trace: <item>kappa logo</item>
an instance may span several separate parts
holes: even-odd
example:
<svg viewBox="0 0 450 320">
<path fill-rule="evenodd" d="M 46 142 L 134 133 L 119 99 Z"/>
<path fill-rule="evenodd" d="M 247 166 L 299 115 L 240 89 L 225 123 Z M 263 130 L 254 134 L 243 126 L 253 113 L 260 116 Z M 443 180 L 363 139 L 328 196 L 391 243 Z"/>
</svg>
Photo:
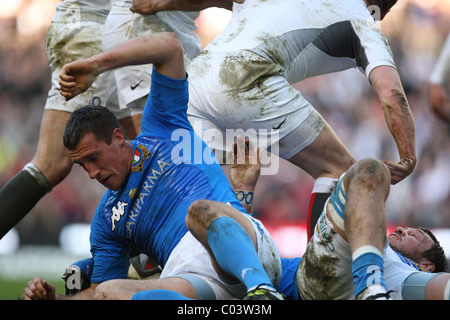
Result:
<svg viewBox="0 0 450 320">
<path fill-rule="evenodd" d="M 121 201 L 119 201 L 117 205 L 117 206 L 112 208 L 112 214 L 111 218 L 112 224 L 112 231 L 114 231 L 116 226 L 115 227 L 115 222 L 119 222 L 121 218 L 124 214 L 125 210 L 125 207 L 129 204 Z"/>
</svg>

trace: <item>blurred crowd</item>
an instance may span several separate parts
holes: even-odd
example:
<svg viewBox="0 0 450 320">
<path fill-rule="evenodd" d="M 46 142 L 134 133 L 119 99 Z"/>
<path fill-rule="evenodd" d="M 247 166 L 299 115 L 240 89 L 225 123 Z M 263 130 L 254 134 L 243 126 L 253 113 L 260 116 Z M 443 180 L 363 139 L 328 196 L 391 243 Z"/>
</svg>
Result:
<svg viewBox="0 0 450 320">
<path fill-rule="evenodd" d="M 405 180 L 391 188 L 391 195 L 387 204 L 388 224 L 412 225 L 433 228 L 450 228 L 450 127 L 433 115 L 429 108 L 427 97 L 427 81 L 438 56 L 444 40 L 450 29 L 450 0 L 426 1 L 400 0 L 396 7 L 381 24 L 381 28 L 389 40 L 416 122 L 418 163 L 415 172 Z M 54 6 L 60 1 L 52 0 L 22 0 L 20 9 L 8 15 L 0 13 L 0 188 L 4 185 L 28 163 L 33 155 L 38 141 L 40 122 L 50 81 L 50 73 L 45 52 L 45 39 Z M 378 99 L 374 95 L 366 78 L 359 70 L 354 69 L 305 81 L 296 85 L 301 92 L 322 114 L 356 158 L 373 157 L 380 159 L 400 160 L 394 142 L 386 126 Z M 74 222 L 90 222 L 104 189 L 75 166 L 70 175 L 49 194 L 45 196 L 26 218 L 17 227 L 23 243 L 57 243 L 59 233 L 63 225 Z M 255 197 L 255 215 L 269 224 L 297 223 L 304 224 L 313 181 L 309 176 L 285 161 L 281 161 L 279 171 L 276 175 L 261 176 Z M 33 24 L 32 32 L 26 27 L 26 17 L 20 17 L 19 13 L 34 5 L 34 14 L 37 8 L 46 8 L 40 25 Z M 199 34 L 205 43 L 212 37 L 207 32 L 207 25 L 199 20 Z M 0 0 L 0 6 L 9 1 Z M 29 19 L 37 19 L 31 15 Z"/>
</svg>

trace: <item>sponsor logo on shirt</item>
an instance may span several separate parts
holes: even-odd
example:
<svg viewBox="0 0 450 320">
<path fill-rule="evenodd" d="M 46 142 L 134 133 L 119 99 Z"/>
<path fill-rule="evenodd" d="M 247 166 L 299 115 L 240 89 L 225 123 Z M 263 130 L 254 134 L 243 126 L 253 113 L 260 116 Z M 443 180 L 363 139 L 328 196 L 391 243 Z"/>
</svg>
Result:
<svg viewBox="0 0 450 320">
<path fill-rule="evenodd" d="M 131 239 L 132 230 L 143 207 L 145 202 L 156 182 L 159 178 L 165 171 L 167 166 L 170 166 L 170 163 L 165 162 L 158 160 L 157 162 L 159 169 L 152 168 L 151 174 L 147 175 L 146 179 L 141 187 L 141 191 L 137 194 L 135 189 L 130 190 L 129 195 L 132 200 L 133 198 L 133 204 L 129 212 L 128 216 L 128 220 L 126 224 L 126 237 Z"/>
</svg>

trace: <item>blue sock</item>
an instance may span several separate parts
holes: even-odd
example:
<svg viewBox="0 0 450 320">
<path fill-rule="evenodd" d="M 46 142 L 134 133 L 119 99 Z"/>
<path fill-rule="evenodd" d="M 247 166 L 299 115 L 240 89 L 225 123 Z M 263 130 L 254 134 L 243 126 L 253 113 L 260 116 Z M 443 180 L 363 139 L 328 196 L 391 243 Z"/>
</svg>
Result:
<svg viewBox="0 0 450 320">
<path fill-rule="evenodd" d="M 135 293 L 132 297 L 132 300 L 193 300 L 188 298 L 177 292 L 168 290 L 160 289 L 153 289 L 155 290 L 151 290 L 139 292 Z"/>
<path fill-rule="evenodd" d="M 248 290 L 261 284 L 265 284 L 273 287 L 271 282 L 260 261 L 253 243 L 250 237 L 240 224 L 233 219 L 228 217 L 220 217 L 213 221 L 208 228 L 207 233 L 208 243 L 220 267 L 227 273 L 238 279 L 245 284 Z"/>
<path fill-rule="evenodd" d="M 383 260 L 382 256 L 374 252 L 367 252 L 358 256 L 352 263 L 352 270 L 353 280 L 354 284 L 355 296 L 357 296 L 369 286 L 377 284 L 386 287 L 384 282 L 383 271 L 384 273 L 384 268 Z"/>
</svg>

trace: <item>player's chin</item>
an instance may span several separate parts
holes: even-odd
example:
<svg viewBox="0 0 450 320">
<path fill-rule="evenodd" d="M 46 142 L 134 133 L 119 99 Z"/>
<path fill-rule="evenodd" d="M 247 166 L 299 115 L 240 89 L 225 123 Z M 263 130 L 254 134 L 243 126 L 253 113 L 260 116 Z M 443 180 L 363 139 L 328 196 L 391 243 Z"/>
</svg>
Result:
<svg viewBox="0 0 450 320">
<path fill-rule="evenodd" d="M 99 180 L 100 183 L 107 188 L 112 191 L 120 189 L 121 185 L 121 183 L 119 183 L 112 175 L 101 181 Z"/>
</svg>

